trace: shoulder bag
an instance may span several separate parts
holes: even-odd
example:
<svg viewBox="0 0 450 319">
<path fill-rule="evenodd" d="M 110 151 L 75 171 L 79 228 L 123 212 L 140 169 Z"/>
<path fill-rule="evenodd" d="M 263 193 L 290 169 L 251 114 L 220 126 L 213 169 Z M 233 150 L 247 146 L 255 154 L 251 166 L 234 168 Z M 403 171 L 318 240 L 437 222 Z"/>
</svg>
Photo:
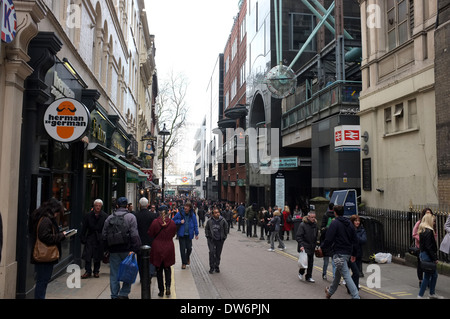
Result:
<svg viewBox="0 0 450 319">
<path fill-rule="evenodd" d="M 411 255 L 418 257 L 420 252 L 420 250 L 415 244 L 415 240 L 413 240 L 412 244 L 409 246 L 408 251 Z"/>
<path fill-rule="evenodd" d="M 435 273 L 437 268 L 437 264 L 435 262 L 429 261 L 420 261 L 420 268 L 426 273 L 430 274 L 434 274 Z"/>
<path fill-rule="evenodd" d="M 35 261 L 44 263 L 47 262 L 51 262 L 55 261 L 59 259 L 59 251 L 57 245 L 52 245 L 48 246 L 39 240 L 39 227 L 43 217 L 39 220 L 37 227 L 36 236 L 36 241 L 33 252 L 33 257 Z M 52 226 L 53 234 L 55 233 L 55 232 Z"/>
</svg>

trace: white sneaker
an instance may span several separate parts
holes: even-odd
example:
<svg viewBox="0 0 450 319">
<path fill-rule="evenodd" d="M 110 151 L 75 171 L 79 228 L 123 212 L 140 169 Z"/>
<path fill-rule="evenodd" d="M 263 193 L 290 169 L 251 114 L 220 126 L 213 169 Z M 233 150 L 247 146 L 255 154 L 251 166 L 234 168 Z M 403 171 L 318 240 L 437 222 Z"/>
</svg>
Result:
<svg viewBox="0 0 450 319">
<path fill-rule="evenodd" d="M 434 295 L 430 295 L 429 298 L 430 299 L 444 299 L 444 297 L 436 294 L 432 294 Z"/>
<path fill-rule="evenodd" d="M 298 276 L 299 280 L 303 281 L 303 275 L 299 273 Z"/>
<path fill-rule="evenodd" d="M 273 252 L 275 250 L 271 248 L 268 249 L 269 252 Z"/>
<path fill-rule="evenodd" d="M 315 280 L 312 278 L 307 279 L 306 281 L 311 283 L 315 283 Z"/>
<path fill-rule="evenodd" d="M 279 248 L 280 251 L 283 251 L 287 248 Z"/>
</svg>

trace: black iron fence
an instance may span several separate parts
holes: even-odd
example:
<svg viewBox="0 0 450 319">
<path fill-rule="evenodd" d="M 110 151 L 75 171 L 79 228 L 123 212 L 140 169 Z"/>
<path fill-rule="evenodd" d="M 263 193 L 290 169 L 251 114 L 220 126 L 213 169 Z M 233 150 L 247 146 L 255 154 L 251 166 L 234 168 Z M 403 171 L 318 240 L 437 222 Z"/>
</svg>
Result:
<svg viewBox="0 0 450 319">
<path fill-rule="evenodd" d="M 424 206 L 412 206 L 409 211 L 404 211 L 372 208 L 366 207 L 360 213 L 364 227 L 368 233 L 373 233 L 368 237 L 368 241 L 377 241 L 373 243 L 368 242 L 369 247 L 374 247 L 370 253 L 385 252 L 391 253 L 394 256 L 404 257 L 409 248 L 413 242 L 412 232 L 414 226 L 420 217 L 420 214 Z M 444 227 L 446 221 L 450 214 L 448 209 L 431 208 L 436 217 L 437 243 L 439 247 L 446 233 Z M 449 257 L 439 251 L 439 259 L 442 261 L 447 261 Z M 377 225 L 374 230 L 374 225 Z"/>
</svg>

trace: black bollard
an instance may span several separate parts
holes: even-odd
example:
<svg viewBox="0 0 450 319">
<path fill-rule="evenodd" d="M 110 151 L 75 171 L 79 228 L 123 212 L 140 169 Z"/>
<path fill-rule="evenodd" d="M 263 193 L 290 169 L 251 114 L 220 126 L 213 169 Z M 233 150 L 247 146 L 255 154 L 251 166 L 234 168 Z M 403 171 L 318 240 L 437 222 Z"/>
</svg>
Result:
<svg viewBox="0 0 450 319">
<path fill-rule="evenodd" d="M 151 299 L 150 284 L 150 279 L 151 281 L 150 274 L 150 251 L 151 247 L 147 245 L 143 245 L 140 249 L 141 250 L 142 260 L 142 268 L 141 275 L 142 273 L 141 284 L 141 299 Z"/>
</svg>

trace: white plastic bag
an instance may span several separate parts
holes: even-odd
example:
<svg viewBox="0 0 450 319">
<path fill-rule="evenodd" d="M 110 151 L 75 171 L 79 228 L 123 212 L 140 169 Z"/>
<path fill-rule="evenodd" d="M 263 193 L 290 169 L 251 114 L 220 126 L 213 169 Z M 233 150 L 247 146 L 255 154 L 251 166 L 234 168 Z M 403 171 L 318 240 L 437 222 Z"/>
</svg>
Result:
<svg viewBox="0 0 450 319">
<path fill-rule="evenodd" d="M 380 253 L 382 252 L 375 254 L 375 262 L 380 263 L 391 263 L 392 259 L 392 255 L 389 253 Z"/>
<path fill-rule="evenodd" d="M 298 261 L 298 265 L 300 269 L 306 269 L 308 266 L 308 256 L 305 251 L 301 251 L 299 255 Z"/>
</svg>

